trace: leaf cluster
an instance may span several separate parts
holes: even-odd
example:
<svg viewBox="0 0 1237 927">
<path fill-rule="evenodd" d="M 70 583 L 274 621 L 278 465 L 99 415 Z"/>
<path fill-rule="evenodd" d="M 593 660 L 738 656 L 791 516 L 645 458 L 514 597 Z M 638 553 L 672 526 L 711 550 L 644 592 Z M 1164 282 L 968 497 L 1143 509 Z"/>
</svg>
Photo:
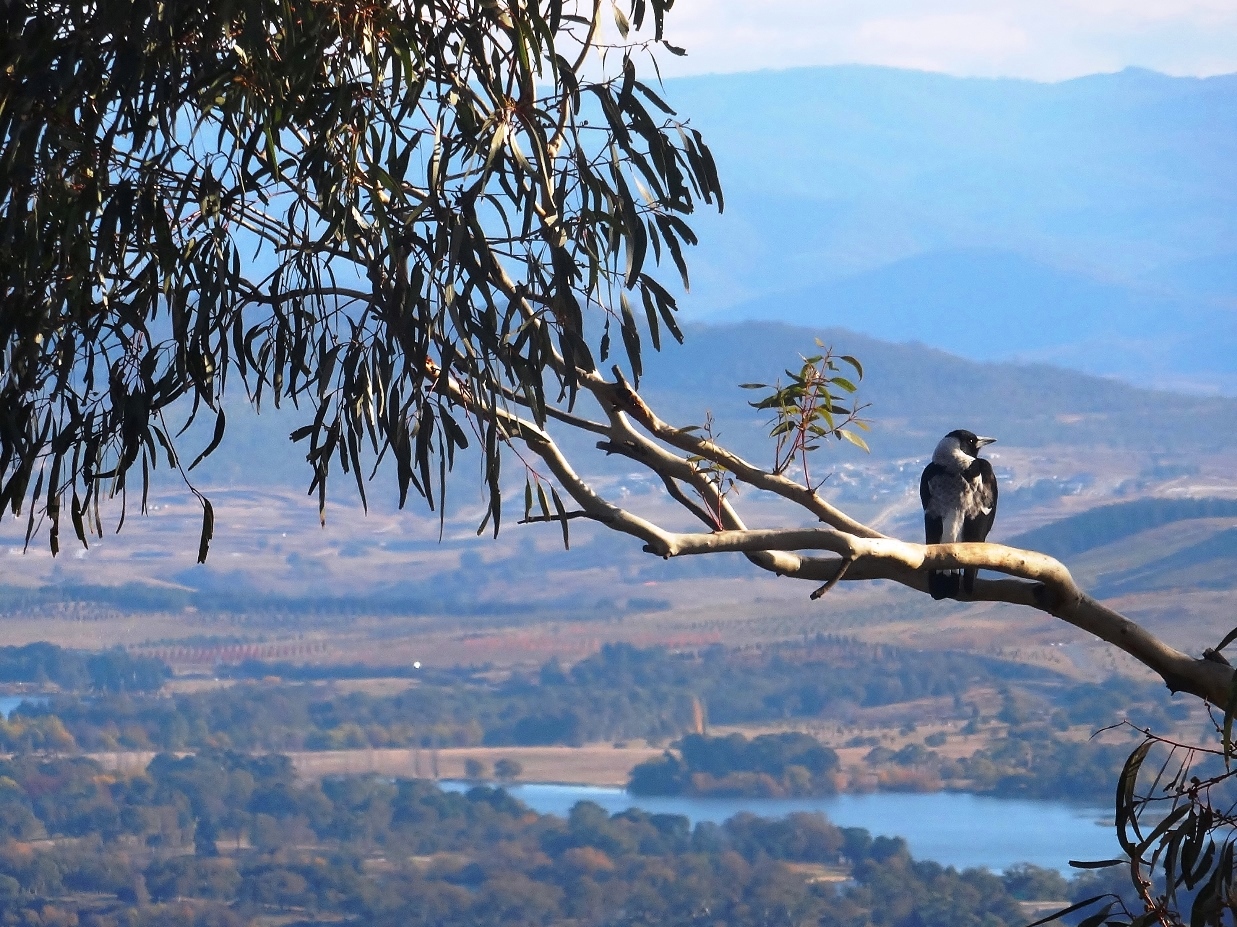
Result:
<svg viewBox="0 0 1237 927">
<path fill-rule="evenodd" d="M 682 248 L 696 241 L 685 219 L 700 201 L 722 205 L 716 170 L 705 143 L 637 73 L 637 59 L 661 38 L 668 0 L 631 0 L 615 7 L 634 34 L 596 63 L 599 5 L 567 0 L 417 0 L 359 5 L 348 0 L 266 0 L 201 4 L 108 0 L 86 6 L 50 0 L 5 4 L 0 64 L 0 512 L 28 515 L 28 539 L 44 524 L 55 552 L 65 510 L 80 541 L 104 530 L 98 502 L 140 484 L 144 507 L 152 469 L 164 465 L 183 474 L 211 453 L 225 436 L 225 388 L 236 380 L 250 402 L 304 407 L 308 422 L 291 436 L 303 444 L 321 508 L 333 468 L 352 474 L 361 497 L 380 460 L 391 459 L 401 505 L 411 490 L 437 506 L 458 451 L 478 445 L 495 531 L 500 519 L 500 451 L 509 437 L 485 411 L 508 402 L 525 405 L 543 422 L 547 403 L 571 398 L 595 359 L 588 332 L 600 331 L 603 359 L 614 320 L 634 374 L 639 377 L 642 328 L 657 348 L 663 326 L 678 338 L 674 298 L 654 273 L 664 258 L 687 280 Z M 215 418 L 210 441 L 185 468 L 177 438 L 199 413 Z M 213 532 L 213 514 L 205 498 L 200 558 Z"/>
<path fill-rule="evenodd" d="M 869 423 L 859 416 L 864 407 L 857 402 L 858 383 L 863 377 L 863 367 L 857 359 L 849 355 L 834 355 L 831 349 L 825 349 L 823 353 L 803 358 L 799 370 L 785 370 L 787 382 L 742 384 L 742 389 L 770 391 L 749 405 L 756 409 L 774 413 L 770 434 L 776 441 L 773 473 L 784 474 L 797 460 L 802 471 L 805 487 L 815 490 L 809 468 L 809 455 L 819 449 L 821 440 L 829 437 L 848 441 L 866 451 L 868 447 L 858 431 L 868 431 Z M 854 380 L 842 374 L 843 364 L 853 372 Z M 818 338 L 817 347 L 825 348 Z"/>
<path fill-rule="evenodd" d="M 1070 863 L 1081 869 L 1128 867 L 1130 881 L 1138 895 L 1142 910 L 1111 894 L 1087 898 L 1037 924 L 1089 909 L 1079 927 L 1144 927 L 1155 924 L 1200 927 L 1229 923 L 1234 915 L 1235 856 L 1233 788 L 1237 771 L 1225 767 L 1226 750 L 1217 750 L 1176 742 L 1145 732 L 1145 738 L 1128 757 L 1118 778 L 1115 803 L 1115 832 L 1124 857 L 1113 859 Z"/>
</svg>

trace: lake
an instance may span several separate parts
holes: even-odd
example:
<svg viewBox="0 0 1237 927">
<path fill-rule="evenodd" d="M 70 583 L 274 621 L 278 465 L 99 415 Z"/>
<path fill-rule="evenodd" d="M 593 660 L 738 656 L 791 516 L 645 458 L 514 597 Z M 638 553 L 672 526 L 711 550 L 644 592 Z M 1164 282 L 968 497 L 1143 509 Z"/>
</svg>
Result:
<svg viewBox="0 0 1237 927">
<path fill-rule="evenodd" d="M 3 718 L 8 719 L 12 713 L 18 706 L 24 702 L 32 704 L 46 704 L 48 700 L 46 696 L 28 695 L 16 695 L 14 696 L 0 696 L 0 714 Z"/>
<path fill-rule="evenodd" d="M 821 812 L 837 826 L 865 828 L 874 835 L 904 837 L 914 858 L 933 860 L 960 868 L 983 866 L 998 872 L 1016 863 L 1030 863 L 1071 875 L 1068 859 L 1105 859 L 1121 855 L 1114 833 L 1112 808 L 1084 807 L 1056 801 L 994 798 L 954 792 L 846 794 L 814 798 L 774 799 L 656 797 L 632 796 L 622 789 L 534 783 L 509 785 L 507 791 L 536 811 L 563 816 L 579 801 L 592 801 L 612 814 L 634 807 L 653 813 L 681 814 L 693 821 L 721 822 L 744 810 L 765 817 L 780 817 L 798 811 Z M 458 791 L 469 788 L 471 783 L 443 782 L 442 787 Z"/>
</svg>

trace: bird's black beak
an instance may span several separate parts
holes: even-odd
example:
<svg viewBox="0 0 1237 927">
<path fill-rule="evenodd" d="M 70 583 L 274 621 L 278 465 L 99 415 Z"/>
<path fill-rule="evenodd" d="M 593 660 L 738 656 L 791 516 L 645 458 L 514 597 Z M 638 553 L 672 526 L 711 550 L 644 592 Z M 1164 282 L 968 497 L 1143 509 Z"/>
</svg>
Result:
<svg viewBox="0 0 1237 927">
<path fill-rule="evenodd" d="M 986 437 L 976 436 L 976 444 L 977 448 L 981 448 L 985 446 L 996 442 L 997 439 L 992 437 Z"/>
</svg>

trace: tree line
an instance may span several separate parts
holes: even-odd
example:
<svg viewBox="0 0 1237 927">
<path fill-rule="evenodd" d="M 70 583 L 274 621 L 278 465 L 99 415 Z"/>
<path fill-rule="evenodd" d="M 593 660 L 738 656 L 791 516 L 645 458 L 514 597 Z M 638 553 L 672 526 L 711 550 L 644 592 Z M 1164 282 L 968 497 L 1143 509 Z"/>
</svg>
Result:
<svg viewBox="0 0 1237 927">
<path fill-rule="evenodd" d="M 171 675 L 171 670 L 162 660 L 130 653 L 120 646 L 96 652 L 67 649 L 45 642 L 36 642 L 27 645 L 0 647 L 0 683 L 27 683 L 37 686 L 52 685 L 64 690 L 109 693 L 158 691 Z"/>
<path fill-rule="evenodd" d="M 760 735 L 750 740 L 737 732 L 723 737 L 690 734 L 675 742 L 662 756 L 641 763 L 632 769 L 627 787 L 632 794 L 659 795 L 774 797 L 834 794 L 841 788 L 892 791 L 933 791 L 951 789 L 1001 797 L 1052 798 L 1099 803 L 1111 800 L 1110 779 L 1121 772 L 1129 752 L 1129 745 L 1081 743 L 1054 738 L 1043 724 L 1008 730 L 1007 735 L 965 757 L 950 759 L 918 742 L 897 749 L 876 745 L 865 756 L 865 779 L 849 783 L 841 773 L 836 753 L 808 735 L 795 733 Z M 1214 772 L 1219 763 L 1199 764 L 1200 773 Z"/>
<path fill-rule="evenodd" d="M 91 760 L 20 757 L 0 764 L 0 924 L 135 927 L 175 922 L 210 927 L 240 927 L 283 914 L 304 927 L 353 919 L 378 927 L 413 924 L 470 927 L 566 923 L 582 926 L 810 924 L 835 927 L 1000 927 L 1024 922 L 1018 899 L 1065 899 L 1092 888 L 1087 881 L 1068 883 L 1053 871 L 1020 865 L 1001 875 L 913 860 L 902 840 L 834 826 L 818 814 L 797 814 L 774 821 L 743 813 L 719 825 L 632 809 L 612 816 L 593 803 L 581 802 L 564 818 L 534 813 L 499 788 L 446 793 L 429 781 L 362 777 L 299 781 L 286 757 L 215 751 L 184 757 L 158 755 L 141 771 L 110 773 Z"/>
<path fill-rule="evenodd" d="M 839 767 L 837 754 L 809 735 L 797 733 L 767 734 L 749 739 L 737 733 L 723 737 L 710 737 L 699 734 L 688 734 L 677 743 L 678 755 L 667 751 L 663 756 L 638 765 L 631 771 L 628 792 L 642 795 L 746 796 L 775 797 L 828 794 L 837 790 L 836 774 Z"/>
<path fill-rule="evenodd" d="M 821 637 L 804 642 L 739 650 L 714 647 L 692 654 L 613 643 L 568 668 L 553 659 L 536 671 L 494 680 L 485 668 L 422 669 L 408 690 L 392 695 L 334 691 L 329 666 L 288 667 L 289 675 L 313 682 L 271 682 L 259 661 L 237 668 L 242 681 L 231 687 L 168 696 L 149 690 L 167 671 L 161 662 L 114 650 L 91 656 L 45 644 L 0 649 L 0 670 L 25 682 L 55 681 L 83 687 L 23 705 L 0 725 L 0 750 L 26 752 L 235 749 L 255 752 L 403 747 L 568 745 L 638 739 L 664 743 L 696 728 L 695 707 L 703 703 L 711 723 L 725 724 L 847 719 L 854 711 L 933 695 L 951 698 L 955 717 L 976 720 L 984 709 L 1008 725 L 1008 736 L 961 759 L 944 758 L 926 742 L 894 751 L 873 742 L 867 760 L 878 776 L 875 787 L 922 789 L 952 787 L 993 794 L 1106 799 L 1125 757 L 1121 748 L 1060 737 L 1071 724 L 1099 727 L 1122 719 L 1129 705 L 1137 705 L 1140 722 L 1169 730 L 1180 715 L 1145 684 L 1115 679 L 1104 685 L 1067 683 L 1045 672 L 961 654 L 927 654 Z M 660 792 L 698 789 L 739 790 L 739 776 L 751 774 L 744 789 L 757 793 L 827 792 L 836 787 L 833 773 L 787 774 L 786 766 L 761 761 L 724 768 L 660 768 Z M 967 693 L 976 685 L 997 689 L 999 700 L 983 707 Z M 340 667 L 342 679 L 362 674 L 362 667 Z M 137 680 L 143 687 L 115 687 L 113 680 Z M 83 667 L 96 667 L 97 685 Z M 714 777 L 708 787 L 696 772 Z"/>
</svg>

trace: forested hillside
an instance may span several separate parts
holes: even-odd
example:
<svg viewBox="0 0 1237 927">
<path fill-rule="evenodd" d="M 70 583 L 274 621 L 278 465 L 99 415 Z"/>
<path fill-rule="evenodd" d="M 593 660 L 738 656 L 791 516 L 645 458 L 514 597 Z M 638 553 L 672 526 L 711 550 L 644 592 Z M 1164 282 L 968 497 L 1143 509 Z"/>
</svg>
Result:
<svg viewBox="0 0 1237 927">
<path fill-rule="evenodd" d="M 651 924 L 684 927 L 705 922 L 718 927 L 816 922 L 842 927 L 948 927 L 962 922 L 1013 927 L 1025 919 L 1017 899 L 1057 900 L 1095 890 L 1084 878 L 1071 886 L 1054 872 L 1017 866 L 1002 876 L 978 869 L 961 871 L 911 859 L 904 842 L 834 825 L 818 815 L 796 814 L 777 822 L 742 814 L 720 825 L 633 810 L 611 816 L 594 804 L 578 803 L 566 819 L 533 813 L 502 791 L 477 787 L 466 794 L 444 793 L 430 782 L 364 777 L 305 783 L 297 780 L 286 758 L 220 752 L 188 757 L 158 756 L 142 772 L 110 776 L 93 762 L 28 758 L 0 761 L 0 909 L 13 924 L 148 927 L 170 924 L 222 927 L 279 923 L 310 927 L 356 921 L 374 927 L 492 927 L 563 923 L 592 927 Z"/>
<path fill-rule="evenodd" d="M 1101 506 L 1010 538 L 1011 545 L 1032 549 L 1063 559 L 1172 522 L 1193 519 L 1216 518 L 1237 518 L 1237 499 L 1191 498 L 1181 499 L 1152 498 Z"/>
<path fill-rule="evenodd" d="M 1188 706 L 1169 702 L 1161 687 L 1113 677 L 1102 684 L 1079 683 L 1047 670 L 961 653 L 917 651 L 820 636 L 813 640 L 743 650 L 712 647 L 691 653 L 610 643 L 570 668 L 553 659 L 534 671 L 497 672 L 491 667 L 420 668 L 305 665 L 248 660 L 212 671 L 235 682 L 169 692 L 157 689 L 168 669 L 156 659 L 111 652 L 108 660 L 146 668 L 146 692 L 135 684 L 124 690 L 66 674 L 49 675 L 29 656 L 51 654 L 61 665 L 73 665 L 83 655 L 43 645 L 0 649 L 0 667 L 8 681 L 40 687 L 43 693 L 0 720 L 0 752 L 48 751 L 70 755 L 144 751 L 344 751 L 396 749 L 434 752 L 450 748 L 484 748 L 492 759 L 505 748 L 627 743 L 673 745 L 679 755 L 636 776 L 642 790 L 674 794 L 822 794 L 844 789 L 964 790 L 989 794 L 1105 800 L 1128 751 L 1127 738 L 1091 743 L 1095 729 L 1126 721 L 1168 732 L 1193 724 Z M 848 768 L 804 730 L 828 730 L 834 747 L 848 751 Z M 714 725 L 757 733 L 704 736 Z M 391 692 L 366 691 L 363 680 L 383 681 Z"/>
</svg>

